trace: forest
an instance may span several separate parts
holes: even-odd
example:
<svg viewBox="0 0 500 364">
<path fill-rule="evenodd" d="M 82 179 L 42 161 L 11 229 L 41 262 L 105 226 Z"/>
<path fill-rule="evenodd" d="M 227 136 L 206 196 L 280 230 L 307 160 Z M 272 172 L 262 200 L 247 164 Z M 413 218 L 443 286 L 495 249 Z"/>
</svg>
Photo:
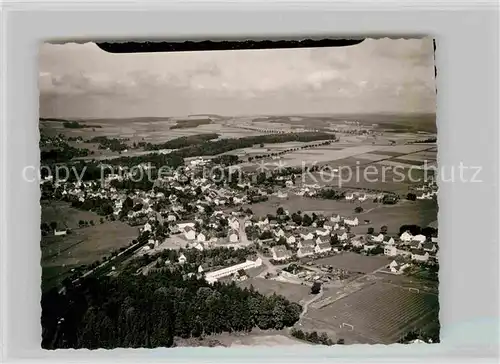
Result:
<svg viewBox="0 0 500 364">
<path fill-rule="evenodd" d="M 53 289 L 42 296 L 42 348 L 47 349 L 69 348 L 108 349 L 122 347 L 140 348 L 169 347 L 175 346 L 175 338 L 205 337 L 211 334 L 226 332 L 248 332 L 257 327 L 261 329 L 280 329 L 291 326 L 298 321 L 302 307 L 277 295 L 265 296 L 255 291 L 253 287 L 241 289 L 234 283 L 209 285 L 203 277 L 195 276 L 187 278 L 178 270 L 150 274 L 146 277 L 142 275 L 122 274 L 116 277 L 86 278 L 76 285 L 66 282 L 64 294 Z"/>
</svg>

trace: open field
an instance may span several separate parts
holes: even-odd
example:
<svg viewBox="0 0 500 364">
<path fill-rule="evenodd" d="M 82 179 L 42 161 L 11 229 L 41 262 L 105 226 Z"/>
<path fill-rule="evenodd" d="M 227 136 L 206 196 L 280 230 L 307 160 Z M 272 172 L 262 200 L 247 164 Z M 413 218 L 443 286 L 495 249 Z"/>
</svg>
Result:
<svg viewBox="0 0 500 364">
<path fill-rule="evenodd" d="M 299 303 L 306 300 L 310 299 L 313 295 L 310 295 L 310 287 L 303 285 L 283 282 L 261 278 L 252 278 L 238 283 L 239 286 L 248 288 L 252 285 L 254 289 L 262 294 L 267 295 L 271 295 L 274 293 L 281 295 L 287 298 L 288 300 Z"/>
<path fill-rule="evenodd" d="M 406 331 L 424 326 L 433 321 L 437 320 L 438 308 L 438 295 L 419 293 L 385 283 L 377 282 L 353 293 L 323 308 L 309 310 L 302 323 L 303 327 L 318 331 L 333 330 L 341 337 L 362 337 L 364 342 L 389 344 L 397 341 Z"/>
<path fill-rule="evenodd" d="M 43 264 L 49 266 L 90 264 L 113 251 L 130 244 L 133 239 L 137 238 L 138 233 L 137 229 L 128 225 L 118 221 L 114 221 L 73 230 L 71 234 L 64 236 L 52 237 L 47 236 L 42 239 L 42 258 Z"/>
<path fill-rule="evenodd" d="M 195 338 L 189 339 L 180 339 L 176 340 L 176 346 L 181 347 L 208 346 L 212 343 L 217 343 L 217 346 L 232 347 L 258 346 L 269 347 L 297 345 L 312 345 L 306 342 L 298 340 L 290 336 L 286 330 L 265 330 L 255 329 L 248 333 L 244 333 L 240 332 L 216 334 L 208 336 L 201 340 Z"/>
<path fill-rule="evenodd" d="M 388 234 L 399 234 L 399 229 L 401 225 L 410 224 L 415 224 L 424 227 L 437 220 L 437 202 L 430 200 L 414 201 L 402 200 L 395 205 L 386 205 L 368 200 L 361 203 L 357 202 L 349 202 L 345 200 L 336 201 L 317 198 L 302 197 L 291 194 L 288 198 L 282 199 L 273 196 L 267 201 L 249 205 L 244 205 L 243 208 L 250 208 L 257 217 L 265 216 L 268 214 L 275 214 L 277 209 L 281 207 L 293 213 L 299 210 L 303 213 L 313 214 L 312 213 L 327 215 L 338 214 L 345 217 L 348 216 L 357 216 L 361 224 L 351 228 L 351 231 L 357 234 L 366 234 L 368 227 L 373 227 L 375 231 L 379 231 L 380 227 L 386 225 L 388 228 Z M 354 210 L 357 206 L 360 206 L 365 210 L 360 213 L 354 213 Z M 365 220 L 370 220 L 368 224 L 364 223 Z"/>
<path fill-rule="evenodd" d="M 390 263 L 392 260 L 385 256 L 366 256 L 359 254 L 347 252 L 337 255 L 315 260 L 312 263 L 319 265 L 330 265 L 335 268 L 344 269 L 351 272 L 370 273 Z"/>
<path fill-rule="evenodd" d="M 58 229 L 70 229 L 71 233 L 64 236 L 56 236 L 50 235 L 42 237 L 41 244 L 42 255 L 41 259 L 42 271 L 42 279 L 44 287 L 53 285 L 64 278 L 71 268 L 84 264 L 90 264 L 104 256 L 108 256 L 110 252 L 129 245 L 131 241 L 137 237 L 137 229 L 118 221 L 111 222 L 107 221 L 99 223 L 101 216 L 91 212 L 78 210 L 73 208 L 64 202 L 50 201 L 52 202 L 42 201 L 42 222 L 49 224 L 53 221 L 58 223 Z M 95 225 L 80 228 L 78 223 L 80 220 L 89 221 L 94 221 Z"/>
<path fill-rule="evenodd" d="M 392 192 L 406 196 L 412 186 L 420 185 L 434 175 L 433 170 L 421 170 L 421 166 L 405 165 L 399 162 L 388 161 L 376 162 L 374 164 L 366 165 L 361 165 L 359 158 L 352 157 L 335 162 L 328 163 L 330 168 L 321 173 L 317 172 L 305 174 L 297 180 L 306 184 L 312 184 L 316 183 L 323 187 L 342 188 L 346 190 L 353 189 L 371 191 Z M 340 170 L 332 173 L 332 169 L 338 169 Z"/>
<path fill-rule="evenodd" d="M 93 221 L 97 225 L 102 217 L 92 212 L 79 210 L 72 208 L 67 202 L 51 201 L 41 201 L 41 222 L 49 224 L 52 222 L 57 222 L 57 230 L 68 229 L 75 229 L 79 227 L 79 220 L 88 221 Z"/>
<path fill-rule="evenodd" d="M 375 231 L 379 231 L 381 226 L 387 226 L 389 235 L 399 234 L 399 229 L 401 225 L 418 225 L 424 227 L 437 220 L 437 202 L 431 200 L 415 201 L 410 201 L 404 200 L 396 205 L 383 205 L 376 209 L 366 212 L 361 213 L 356 215 L 360 221 L 366 220 L 370 220 L 370 224 L 363 224 L 352 228 L 351 231 L 358 234 L 366 233 L 369 227 L 373 227 Z"/>
<path fill-rule="evenodd" d="M 282 199 L 272 195 L 267 201 L 249 205 L 244 205 L 243 208 L 250 208 L 256 216 L 265 216 L 268 214 L 275 214 L 278 207 L 282 207 L 292 213 L 300 210 L 303 213 L 321 213 L 326 215 L 339 214 L 343 216 L 349 216 L 354 214 L 354 209 L 359 204 L 350 202 L 343 200 L 337 201 L 318 198 L 314 198 L 299 196 L 293 194 L 289 194 L 289 197 Z M 377 204 L 367 200 L 362 203 L 363 208 L 367 210 L 374 208 L 378 206 L 382 206 L 382 204 Z"/>
</svg>

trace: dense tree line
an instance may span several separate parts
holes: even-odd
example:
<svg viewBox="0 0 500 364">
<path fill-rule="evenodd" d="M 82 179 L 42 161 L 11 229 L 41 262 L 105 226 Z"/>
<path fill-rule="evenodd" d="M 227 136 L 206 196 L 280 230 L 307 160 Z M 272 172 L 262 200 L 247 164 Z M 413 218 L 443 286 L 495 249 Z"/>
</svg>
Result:
<svg viewBox="0 0 500 364">
<path fill-rule="evenodd" d="M 43 334 L 42 347 L 46 349 L 69 348 L 95 348 L 140 347 L 172 347 L 176 337 L 189 338 L 225 332 L 248 331 L 255 327 L 262 329 L 280 329 L 291 326 L 298 320 L 301 310 L 301 306 L 277 295 L 265 297 L 252 289 L 242 289 L 233 283 L 228 285 L 217 283 L 211 286 L 203 279 L 193 276 L 187 279 L 178 271 L 167 271 L 146 276 L 122 274 L 115 278 L 89 278 L 84 280 L 76 287 L 68 286 L 65 294 L 58 294 L 55 289 L 42 296 L 42 322 Z"/>
<path fill-rule="evenodd" d="M 219 134 L 213 133 L 208 133 L 206 134 L 199 134 L 181 137 L 173 139 L 163 143 L 157 144 L 147 143 L 144 145 L 144 149 L 147 150 L 176 149 L 188 147 L 194 144 L 198 144 L 219 138 Z"/>
<path fill-rule="evenodd" d="M 210 119 L 192 119 L 190 120 L 178 120 L 176 124 L 170 127 L 170 129 L 194 128 L 200 125 L 204 125 L 212 123 Z"/>
<path fill-rule="evenodd" d="M 212 140 L 216 134 L 202 134 L 198 136 L 191 136 L 196 138 L 187 145 L 187 137 L 179 138 L 172 141 L 156 145 L 150 144 L 146 144 L 147 150 L 170 149 L 178 149 L 171 153 L 179 156 L 183 158 L 202 156 L 218 155 L 232 150 L 251 147 L 257 144 L 270 143 L 281 143 L 293 141 L 308 142 L 316 140 L 328 140 L 335 139 L 334 134 L 315 132 L 305 132 L 301 133 L 273 134 L 230 139 Z M 204 138 L 212 139 L 197 141 Z M 183 145 L 181 148 L 177 145 Z"/>
<path fill-rule="evenodd" d="M 124 142 L 125 140 L 126 139 L 114 138 L 110 138 L 106 136 L 97 136 L 92 138 L 87 142 L 92 143 L 98 143 L 99 145 L 99 149 L 108 149 L 108 148 L 113 151 L 122 151 L 126 149 L 128 149 L 128 145 Z"/>
<path fill-rule="evenodd" d="M 410 331 L 403 336 L 398 342 L 402 344 L 408 344 L 417 339 L 421 340 L 427 343 L 440 343 L 440 324 L 435 324 L 437 325 L 433 325 L 431 329 L 424 331 L 420 330 L 416 330 Z"/>
<path fill-rule="evenodd" d="M 309 332 L 305 332 L 299 329 L 291 329 L 291 335 L 297 339 L 307 341 L 312 343 L 330 346 L 336 343 L 331 339 L 330 339 L 326 333 L 319 334 L 315 331 Z M 336 344 L 344 344 L 344 339 L 339 339 Z"/>
<path fill-rule="evenodd" d="M 340 192 L 330 188 L 326 188 L 318 191 L 316 196 L 319 198 L 333 200 L 339 200 L 344 198 L 345 197 L 345 193 L 344 192 Z"/>
<path fill-rule="evenodd" d="M 79 198 L 75 196 L 70 195 L 66 195 L 64 200 L 70 202 L 72 207 L 79 209 L 88 211 L 92 211 L 102 216 L 106 216 L 112 214 L 114 210 L 112 201 L 108 199 L 99 197 L 86 198 L 83 202 L 79 200 Z"/>
<path fill-rule="evenodd" d="M 159 153 L 152 153 L 148 154 L 139 156 L 124 156 L 107 160 L 106 163 L 113 165 L 118 165 L 118 166 L 131 168 L 137 166 L 141 164 L 146 164 L 150 163 L 154 167 L 158 168 L 165 167 L 169 167 L 176 168 L 184 164 L 184 159 L 180 156 L 176 154 L 172 153 L 165 154 Z"/>
<path fill-rule="evenodd" d="M 95 126 L 92 126 L 80 123 L 76 121 L 64 121 L 63 124 L 64 128 L 78 129 L 85 128 L 92 128 Z M 99 127 L 101 126 L 96 126 Z"/>
<path fill-rule="evenodd" d="M 427 237 L 437 237 L 437 234 L 438 230 L 434 228 L 427 226 L 429 227 L 423 227 L 423 228 L 417 225 L 401 225 L 399 231 L 400 235 L 408 230 L 412 235 L 416 235 L 421 234 Z"/>
<path fill-rule="evenodd" d="M 77 148 L 73 147 L 66 143 L 60 143 L 58 147 L 56 148 L 44 151 L 41 151 L 41 160 L 42 164 L 47 165 L 54 163 L 61 163 L 69 161 L 74 158 L 85 157 L 89 155 L 90 151 L 85 148 Z"/>
<path fill-rule="evenodd" d="M 312 132 L 306 132 L 302 133 L 275 134 L 255 136 L 232 139 L 224 139 L 213 141 L 204 142 L 199 144 L 195 144 L 177 151 L 175 152 L 185 158 L 188 157 L 210 155 L 215 155 L 227 152 L 232 150 L 251 147 L 257 144 L 266 143 L 281 143 L 293 141 L 307 142 L 317 140 L 328 140 L 336 138 L 333 134 Z"/>
</svg>

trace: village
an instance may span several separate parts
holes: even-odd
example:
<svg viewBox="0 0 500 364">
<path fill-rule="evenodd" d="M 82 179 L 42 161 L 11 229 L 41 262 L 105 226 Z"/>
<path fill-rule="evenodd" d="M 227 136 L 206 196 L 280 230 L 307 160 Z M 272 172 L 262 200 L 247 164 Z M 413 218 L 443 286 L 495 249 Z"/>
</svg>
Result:
<svg viewBox="0 0 500 364">
<path fill-rule="evenodd" d="M 155 181 L 153 188 L 149 191 L 120 188 L 121 184 L 133 178 L 132 173 L 108 174 L 102 185 L 98 187 L 98 181 L 70 182 L 54 182 L 53 195 L 81 209 L 95 208 L 96 204 L 107 205 L 107 219 L 123 221 L 138 228 L 138 234 L 147 237 L 134 254 L 140 256 L 145 254 L 153 256 L 163 250 L 185 250 L 194 249 L 202 251 L 218 248 L 237 249 L 255 247 L 258 254 L 241 263 L 214 271 L 204 271 L 206 279 L 211 282 L 228 278 L 241 279 L 242 271 L 263 266 L 270 267 L 261 276 L 266 278 L 311 285 L 317 281 L 325 283 L 330 282 L 332 274 L 325 268 L 313 270 L 305 268 L 295 274 L 282 269 L 291 263 L 307 261 L 351 252 L 363 256 L 384 256 L 388 258 L 388 262 L 382 271 L 392 274 L 402 274 L 416 265 L 438 266 L 436 256 L 438 249 L 437 230 L 430 228 L 425 229 L 426 235 L 405 230 L 398 234 L 389 234 L 383 224 L 377 231 L 373 227 L 362 230 L 368 222 L 352 214 L 348 216 L 303 213 L 299 210 L 291 211 L 280 206 L 263 216 L 256 216 L 252 210 L 252 204 L 272 198 L 285 201 L 291 195 L 316 199 L 321 187 L 316 184 L 295 185 L 293 175 L 279 175 L 275 178 L 285 185 L 287 189 L 253 185 L 251 176 L 232 187 L 219 185 L 209 179 L 199 175 L 200 170 L 209 166 L 211 162 L 202 158 L 194 158 L 187 167 Z M 341 198 L 350 203 L 384 199 L 385 193 L 358 192 L 344 193 Z M 431 181 L 415 189 L 431 195 L 437 194 L 436 183 Z M 55 229 L 54 235 L 61 236 L 71 231 Z M 52 183 L 53 177 L 49 176 L 42 180 L 42 185 Z M 181 253 L 178 263 L 184 263 L 186 258 Z M 106 262 L 111 266 L 111 259 Z"/>
</svg>

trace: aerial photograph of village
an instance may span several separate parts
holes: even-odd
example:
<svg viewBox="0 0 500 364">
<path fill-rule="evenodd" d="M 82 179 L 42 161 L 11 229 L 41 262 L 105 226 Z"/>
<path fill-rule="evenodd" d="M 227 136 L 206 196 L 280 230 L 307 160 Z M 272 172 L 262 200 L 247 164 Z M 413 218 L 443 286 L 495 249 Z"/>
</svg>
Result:
<svg viewBox="0 0 500 364">
<path fill-rule="evenodd" d="M 41 254 L 41 344 L 43 349 L 104 348 L 210 347 L 377 344 L 430 344 L 440 342 L 438 287 L 439 265 L 436 100 L 433 39 L 366 39 L 349 46 L 320 48 L 139 53 L 108 53 L 95 43 L 42 44 L 39 51 L 40 128 Z"/>
</svg>

